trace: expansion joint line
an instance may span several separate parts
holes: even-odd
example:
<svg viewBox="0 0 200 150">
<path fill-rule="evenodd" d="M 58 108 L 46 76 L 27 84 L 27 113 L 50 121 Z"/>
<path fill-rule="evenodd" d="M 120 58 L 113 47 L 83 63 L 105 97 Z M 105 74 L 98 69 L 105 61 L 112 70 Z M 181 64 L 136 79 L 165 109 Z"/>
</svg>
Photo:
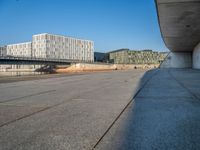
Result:
<svg viewBox="0 0 200 150">
<path fill-rule="evenodd" d="M 155 73 L 154 73 L 146 80 L 144 84 L 140 86 L 136 93 L 131 97 L 129 102 L 127 104 L 119 114 L 110 125 L 100 138 L 92 148 L 92 150 L 94 150 L 106 135 L 118 120 L 122 115 L 128 107 L 134 100 L 136 97 L 142 90 L 146 85 L 153 77 L 154 76 L 158 73 L 158 70 L 156 70 Z"/>
<path fill-rule="evenodd" d="M 69 100 L 65 101 L 65 100 L 61 102 L 51 106 L 46 107 L 42 109 L 26 115 L 20 117 L 10 121 L 4 123 L 0 125 L 0 129 L 2 127 L 18 121 L 29 117 L 37 114 L 48 110 L 59 106 L 71 101 L 73 101 L 75 99 L 80 98 L 80 95 L 73 97 Z M 39 93 L 37 94 L 42 94 L 50 92 L 53 92 L 57 90 L 49 90 L 51 91 L 47 91 Z M 11 99 L 14 100 L 27 97 L 34 96 L 34 94 L 31 95 L 22 97 L 14 99 Z M 94 90 L 93 88 L 92 90 L 88 90 L 82 93 L 88 93 Z M 102 86 L 105 87 L 110 84 L 108 82 L 105 86 Z M 103 88 L 101 87 L 100 88 L 96 88 L 96 90 Z M 2 102 L 3 103 L 5 103 L 9 101 L 3 101 L 5 102 Z M 0 101 L 0 105 L 1 103 Z M 9 102 L 10 100 L 11 101 L 10 99 Z"/>
<path fill-rule="evenodd" d="M 31 97 L 40 95 L 49 93 L 57 91 L 55 90 L 47 90 L 49 91 L 45 91 L 41 92 L 28 95 L 24 96 L 11 99 L 5 100 L 0 102 L 0 104 L 5 103 L 12 101 L 18 100 Z"/>
<path fill-rule="evenodd" d="M 172 74 L 170 70 L 168 70 L 168 74 L 182 87 L 187 91 L 189 92 L 187 93 L 190 93 L 193 97 L 194 98 L 200 101 L 200 98 L 189 89 L 179 80 Z"/>
</svg>

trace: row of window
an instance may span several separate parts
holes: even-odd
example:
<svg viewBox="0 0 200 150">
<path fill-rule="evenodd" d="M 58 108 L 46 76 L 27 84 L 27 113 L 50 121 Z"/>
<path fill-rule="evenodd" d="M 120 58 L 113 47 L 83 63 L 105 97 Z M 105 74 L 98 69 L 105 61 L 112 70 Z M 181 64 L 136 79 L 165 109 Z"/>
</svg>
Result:
<svg viewBox="0 0 200 150">
<path fill-rule="evenodd" d="M 42 34 L 40 35 L 34 35 L 33 37 L 33 41 L 39 41 L 43 40 L 44 42 L 44 40 L 51 41 L 66 42 L 70 42 L 77 43 L 81 44 L 81 43 L 93 45 L 93 42 L 90 41 L 77 39 L 68 37 L 54 35 Z"/>
<path fill-rule="evenodd" d="M 12 49 L 21 48 L 31 48 L 31 44 L 27 44 L 29 43 L 25 44 L 20 44 L 16 45 L 18 44 L 14 45 L 8 45 L 7 48 L 14 48 Z"/>
</svg>

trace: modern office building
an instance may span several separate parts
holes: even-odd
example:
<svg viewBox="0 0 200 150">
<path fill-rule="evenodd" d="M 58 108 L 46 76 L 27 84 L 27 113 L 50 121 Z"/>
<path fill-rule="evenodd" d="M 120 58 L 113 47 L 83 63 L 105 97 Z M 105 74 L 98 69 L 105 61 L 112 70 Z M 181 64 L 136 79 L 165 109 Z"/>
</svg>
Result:
<svg viewBox="0 0 200 150">
<path fill-rule="evenodd" d="M 70 37 L 67 37 L 59 35 L 56 35 L 44 33 L 43 34 L 33 35 L 33 42 L 32 46 L 33 57 L 40 58 L 47 58 L 64 59 L 68 59 L 86 61 L 93 62 L 94 60 L 94 43 L 91 41 L 87 40 L 83 40 Z"/>
<path fill-rule="evenodd" d="M 158 64 L 162 62 L 164 60 L 168 53 L 166 52 L 158 52 L 150 50 L 144 50 L 138 51 L 126 49 L 121 49 L 117 50 L 109 52 L 109 61 L 113 63 L 120 64 Z"/>
<path fill-rule="evenodd" d="M 13 44 L 7 45 L 7 54 L 8 56 L 23 57 L 32 57 L 32 43 L 30 42 L 27 42 L 23 43 Z"/>
<path fill-rule="evenodd" d="M 0 56 L 6 56 L 6 46 L 0 46 Z"/>
<path fill-rule="evenodd" d="M 62 35 L 56 35 L 45 33 L 41 34 L 33 35 L 32 40 L 32 42 L 23 43 L 7 45 L 7 55 L 11 56 L 22 57 L 44 58 L 47 59 L 65 59 L 76 60 L 86 62 L 93 62 L 94 60 L 94 45 L 93 41 L 87 40 L 78 39 L 70 37 L 60 36 Z"/>
</svg>

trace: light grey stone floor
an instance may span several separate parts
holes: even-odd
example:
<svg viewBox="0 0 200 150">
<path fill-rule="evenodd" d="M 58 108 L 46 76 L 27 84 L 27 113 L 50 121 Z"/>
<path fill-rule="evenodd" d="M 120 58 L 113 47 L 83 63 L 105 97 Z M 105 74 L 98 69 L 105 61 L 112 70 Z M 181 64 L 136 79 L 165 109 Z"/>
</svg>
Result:
<svg viewBox="0 0 200 150">
<path fill-rule="evenodd" d="M 157 72 L 140 91 L 136 96 L 133 101 L 113 126 L 96 147 L 96 149 L 117 150 L 128 150 L 132 149 L 137 150 L 161 150 L 165 149 L 176 150 L 196 150 L 200 149 L 200 70 L 184 69 L 162 69 L 157 71 Z"/>
<path fill-rule="evenodd" d="M 124 108 L 137 90 L 141 79 L 146 72 L 142 70 L 133 70 L 131 71 L 121 71 L 98 73 L 65 76 L 65 75 L 53 77 L 47 79 L 43 79 L 26 81 L 12 82 L 17 80 L 13 79 L 11 83 L 5 79 L 0 85 L 0 150 L 13 149 L 21 149 L 28 150 L 35 149 L 50 150 L 61 149 L 65 150 L 92 149 L 97 142 Z"/>
</svg>

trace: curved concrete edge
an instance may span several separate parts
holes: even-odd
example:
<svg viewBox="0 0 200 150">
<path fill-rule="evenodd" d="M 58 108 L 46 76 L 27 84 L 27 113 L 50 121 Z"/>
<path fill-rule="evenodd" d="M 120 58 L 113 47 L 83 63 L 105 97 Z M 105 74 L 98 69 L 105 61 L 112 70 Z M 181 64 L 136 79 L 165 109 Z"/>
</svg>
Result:
<svg viewBox="0 0 200 150">
<path fill-rule="evenodd" d="M 161 35 L 166 46 L 173 52 L 184 52 L 193 51 L 194 47 L 198 44 L 200 36 L 200 29 L 199 25 L 200 21 L 199 19 L 200 11 L 200 0 L 155 0 L 156 7 L 158 19 Z"/>
<path fill-rule="evenodd" d="M 169 49 L 169 48 L 166 43 L 164 39 L 164 36 L 161 29 L 160 19 L 158 9 L 158 5 L 157 0 L 154 0 L 155 5 L 156 9 L 157 18 L 160 32 L 161 34 L 162 40 L 166 47 Z"/>
<path fill-rule="evenodd" d="M 198 23 L 199 25 L 200 20 L 198 19 L 199 17 L 200 11 L 200 0 L 154 0 L 156 8 L 158 21 L 159 26 L 162 39 L 166 46 L 170 51 L 173 51 L 171 53 L 160 66 L 160 68 L 189 68 L 200 69 L 200 43 L 198 44 L 199 39 L 200 35 L 199 33 L 200 29 Z M 184 8 L 185 9 L 180 9 L 180 8 Z"/>
</svg>

